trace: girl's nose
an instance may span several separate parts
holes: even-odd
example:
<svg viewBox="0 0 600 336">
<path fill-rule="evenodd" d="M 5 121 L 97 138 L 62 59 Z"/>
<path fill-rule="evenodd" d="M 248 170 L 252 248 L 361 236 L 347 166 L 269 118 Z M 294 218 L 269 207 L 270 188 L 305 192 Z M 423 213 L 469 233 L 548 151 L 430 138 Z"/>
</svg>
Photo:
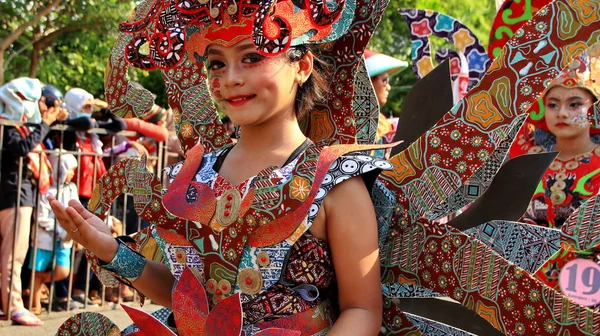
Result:
<svg viewBox="0 0 600 336">
<path fill-rule="evenodd" d="M 223 82 L 226 87 L 230 88 L 236 86 L 240 86 L 244 84 L 243 78 L 239 70 L 235 69 L 232 67 L 228 69 L 224 75 Z"/>
</svg>

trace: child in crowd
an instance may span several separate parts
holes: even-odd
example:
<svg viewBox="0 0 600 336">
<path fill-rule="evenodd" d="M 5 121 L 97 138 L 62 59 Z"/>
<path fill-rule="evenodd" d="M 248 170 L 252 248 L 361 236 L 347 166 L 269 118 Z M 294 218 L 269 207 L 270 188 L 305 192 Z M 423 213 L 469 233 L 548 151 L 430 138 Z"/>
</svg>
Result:
<svg viewBox="0 0 600 336">
<path fill-rule="evenodd" d="M 35 258 L 30 259 L 29 269 L 35 269 L 33 296 L 33 303 L 30 311 L 38 315 L 41 311 L 41 301 L 42 285 L 52 280 L 59 281 L 69 277 L 70 270 L 71 250 L 73 243 L 69 235 L 60 225 L 56 225 L 55 217 L 46 196 L 51 196 L 55 197 L 62 204 L 66 205 L 69 201 L 78 199 L 78 192 L 76 184 L 72 182 L 77 166 L 77 159 L 71 154 L 58 155 L 58 151 L 49 157 L 53 171 L 53 183 L 46 195 L 41 197 L 37 210 L 37 224 Z M 56 256 L 56 266 L 52 277 L 53 248 Z M 66 304 L 67 298 L 57 298 L 57 304 Z"/>
</svg>

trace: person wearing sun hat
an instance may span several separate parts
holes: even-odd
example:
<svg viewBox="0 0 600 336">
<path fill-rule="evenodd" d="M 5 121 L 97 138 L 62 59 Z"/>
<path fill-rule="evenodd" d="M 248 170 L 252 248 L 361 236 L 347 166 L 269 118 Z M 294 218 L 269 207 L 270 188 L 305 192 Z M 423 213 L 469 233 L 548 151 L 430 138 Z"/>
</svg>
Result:
<svg viewBox="0 0 600 336">
<path fill-rule="evenodd" d="M 366 67 L 374 89 L 380 107 L 386 105 L 391 87 L 389 81 L 392 74 L 408 66 L 408 63 L 390 56 L 367 49 L 364 53 Z M 388 120 L 386 116 L 380 110 L 378 124 L 376 139 L 377 143 L 382 143 L 385 137 L 392 138 L 396 128 L 394 124 Z M 386 150 L 378 150 L 373 153 L 377 156 L 383 156 Z"/>
<path fill-rule="evenodd" d="M 600 146 L 592 141 L 592 135 L 600 133 L 600 128 L 597 122 L 598 118 L 593 116 L 594 110 L 592 106 L 600 96 L 600 44 L 597 44 L 573 62 L 555 79 L 549 84 L 543 96 L 544 115 L 532 122 L 536 129 L 533 137 L 526 139 L 521 133 L 510 151 L 511 158 L 523 154 L 555 151 L 560 153 L 545 173 L 522 221 L 550 227 L 560 228 L 569 216 L 574 211 L 587 199 L 596 195 L 600 189 Z"/>
</svg>

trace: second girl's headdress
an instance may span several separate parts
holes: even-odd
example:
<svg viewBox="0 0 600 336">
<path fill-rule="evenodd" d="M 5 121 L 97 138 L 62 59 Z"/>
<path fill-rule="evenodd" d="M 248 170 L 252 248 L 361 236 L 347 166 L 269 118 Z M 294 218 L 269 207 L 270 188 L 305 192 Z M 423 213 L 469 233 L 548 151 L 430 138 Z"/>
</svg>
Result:
<svg viewBox="0 0 600 336">
<path fill-rule="evenodd" d="M 600 96 L 600 43 L 598 43 L 586 50 L 587 52 L 582 53 L 580 57 L 569 64 L 569 66 L 556 78 L 547 86 L 546 93 L 553 87 L 560 86 L 570 88 L 582 88 L 588 90 L 597 100 Z"/>
</svg>

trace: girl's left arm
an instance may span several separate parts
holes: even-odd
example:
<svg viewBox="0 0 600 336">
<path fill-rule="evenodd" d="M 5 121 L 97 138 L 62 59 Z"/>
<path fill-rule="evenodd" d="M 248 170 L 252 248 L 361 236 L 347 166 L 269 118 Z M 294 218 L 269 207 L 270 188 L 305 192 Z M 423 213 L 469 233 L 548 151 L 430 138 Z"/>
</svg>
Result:
<svg viewBox="0 0 600 336">
<path fill-rule="evenodd" d="M 378 234 L 376 218 L 370 195 L 361 177 L 355 177 L 338 185 L 329 192 L 324 202 L 324 207 L 326 219 L 327 236 L 331 249 L 336 274 L 341 314 L 328 335 L 377 335 L 380 330 L 382 318 L 382 299 L 378 242 Z"/>
</svg>

